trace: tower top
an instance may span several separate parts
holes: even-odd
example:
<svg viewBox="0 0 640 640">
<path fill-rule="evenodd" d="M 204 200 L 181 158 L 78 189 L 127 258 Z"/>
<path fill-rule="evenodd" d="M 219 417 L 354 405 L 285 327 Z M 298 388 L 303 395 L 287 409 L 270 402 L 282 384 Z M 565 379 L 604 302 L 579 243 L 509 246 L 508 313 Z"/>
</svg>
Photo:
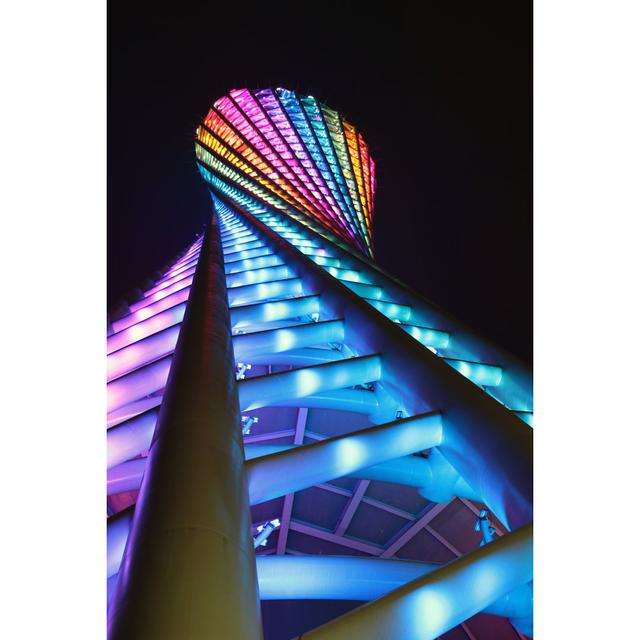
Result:
<svg viewBox="0 0 640 640">
<path fill-rule="evenodd" d="M 215 101 L 196 131 L 196 153 L 199 170 L 206 181 L 217 191 L 221 191 L 242 207 L 242 199 L 248 195 L 284 212 L 314 220 L 366 255 L 372 256 L 372 227 L 375 187 L 375 165 L 362 134 L 336 111 L 321 103 L 312 96 L 301 96 L 292 90 L 277 88 L 260 90 L 236 89 Z"/>
</svg>

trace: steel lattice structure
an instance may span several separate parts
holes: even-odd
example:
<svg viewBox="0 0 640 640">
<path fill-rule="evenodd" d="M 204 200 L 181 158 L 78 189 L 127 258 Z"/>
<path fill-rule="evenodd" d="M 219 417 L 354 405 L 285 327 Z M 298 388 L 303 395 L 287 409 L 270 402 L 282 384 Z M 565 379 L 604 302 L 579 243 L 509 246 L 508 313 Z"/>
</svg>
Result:
<svg viewBox="0 0 640 640">
<path fill-rule="evenodd" d="M 219 638 L 243 640 L 262 637 L 259 602 L 290 601 L 303 608 L 311 602 L 357 601 L 367 603 L 314 629 L 299 624 L 296 632 L 311 639 L 470 637 L 498 639 L 532 636 L 532 382 L 529 368 L 390 276 L 374 262 L 372 236 L 375 166 L 361 132 L 316 99 L 282 89 L 253 91 L 236 89 L 216 102 L 196 130 L 197 165 L 211 192 L 214 214 L 203 234 L 153 280 L 137 300 L 110 317 L 108 341 L 108 581 L 110 638 Z"/>
</svg>

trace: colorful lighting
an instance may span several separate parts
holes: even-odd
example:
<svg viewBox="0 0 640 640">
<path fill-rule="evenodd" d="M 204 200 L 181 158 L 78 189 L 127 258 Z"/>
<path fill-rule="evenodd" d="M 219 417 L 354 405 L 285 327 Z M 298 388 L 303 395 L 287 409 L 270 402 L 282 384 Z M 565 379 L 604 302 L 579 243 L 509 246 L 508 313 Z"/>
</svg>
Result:
<svg viewBox="0 0 640 640">
<path fill-rule="evenodd" d="M 338 114 L 309 97 L 278 89 L 262 91 L 234 91 L 217 101 L 197 131 L 198 168 L 210 188 L 214 214 L 205 233 L 109 316 L 107 407 L 108 584 L 110 640 L 129 637 L 134 624 L 141 637 L 159 637 L 169 628 L 185 638 L 204 635 L 240 640 L 261 638 L 257 599 L 373 600 L 368 604 L 316 630 L 304 631 L 304 638 L 402 637 L 420 639 L 435 638 L 480 611 L 508 617 L 517 630 L 531 636 L 531 429 L 531 375 L 518 362 L 403 286 L 370 261 L 375 169 L 361 134 Z M 445 539 L 445 528 L 472 516 L 479 514 L 478 535 L 456 536 L 455 544 Z M 389 558 L 429 557 L 442 546 L 458 558 L 439 567 Z M 348 497 L 330 512 L 318 506 L 316 490 Z M 404 511 L 395 495 L 409 486 L 411 505 L 422 496 L 427 507 Z M 375 558 L 327 556 L 327 542 Z M 352 478 L 352 491 L 332 481 Z M 282 521 L 271 512 L 282 501 Z M 301 549 L 291 532 L 304 536 Z M 252 548 L 257 550 L 257 582 Z"/>
<path fill-rule="evenodd" d="M 229 181 L 241 188 L 229 190 L 228 195 L 241 205 L 243 200 L 239 192 L 250 195 L 279 210 L 289 213 L 302 222 L 311 218 L 366 255 L 372 256 L 372 227 L 375 186 L 375 167 L 368 148 L 361 133 L 335 111 L 321 104 L 313 96 L 299 96 L 296 92 L 279 88 L 254 91 L 246 89 L 235 90 L 217 100 L 197 130 L 196 154 L 200 171 L 205 180 L 216 187 L 219 180 Z"/>
</svg>

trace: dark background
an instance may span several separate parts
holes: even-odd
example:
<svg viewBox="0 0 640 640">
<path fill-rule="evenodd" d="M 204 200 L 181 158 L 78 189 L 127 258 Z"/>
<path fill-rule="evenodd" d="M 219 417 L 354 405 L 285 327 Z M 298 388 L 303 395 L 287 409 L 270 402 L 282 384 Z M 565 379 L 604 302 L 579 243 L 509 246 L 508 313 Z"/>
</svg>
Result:
<svg viewBox="0 0 640 640">
<path fill-rule="evenodd" d="M 179 3 L 166 10 L 161 3 L 119 1 L 108 3 L 108 301 L 110 305 L 185 246 L 201 228 L 210 210 L 206 190 L 197 172 L 194 157 L 194 130 L 211 102 L 232 88 L 280 86 L 311 94 L 342 113 L 362 131 L 376 162 L 378 186 L 374 214 L 374 244 L 377 261 L 386 269 L 487 336 L 530 362 L 532 350 L 532 13 L 530 3 L 390 2 L 254 3 Z"/>
</svg>

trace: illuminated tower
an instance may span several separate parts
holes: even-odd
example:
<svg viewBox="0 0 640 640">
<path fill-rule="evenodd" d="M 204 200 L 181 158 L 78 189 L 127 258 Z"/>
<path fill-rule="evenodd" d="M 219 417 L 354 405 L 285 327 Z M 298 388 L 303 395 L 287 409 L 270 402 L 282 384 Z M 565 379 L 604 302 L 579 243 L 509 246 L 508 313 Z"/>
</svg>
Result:
<svg viewBox="0 0 640 640">
<path fill-rule="evenodd" d="M 203 233 L 129 305 L 111 317 L 108 340 L 108 577 L 110 638 L 218 638 L 242 640 L 264 637 L 324 639 L 383 638 L 422 640 L 443 636 L 498 640 L 532 634 L 532 389 L 530 369 L 383 271 L 373 260 L 374 163 L 360 131 L 311 96 L 271 88 L 263 91 L 235 90 L 215 103 L 197 130 L 197 165 L 211 192 L 214 215 Z"/>
</svg>

